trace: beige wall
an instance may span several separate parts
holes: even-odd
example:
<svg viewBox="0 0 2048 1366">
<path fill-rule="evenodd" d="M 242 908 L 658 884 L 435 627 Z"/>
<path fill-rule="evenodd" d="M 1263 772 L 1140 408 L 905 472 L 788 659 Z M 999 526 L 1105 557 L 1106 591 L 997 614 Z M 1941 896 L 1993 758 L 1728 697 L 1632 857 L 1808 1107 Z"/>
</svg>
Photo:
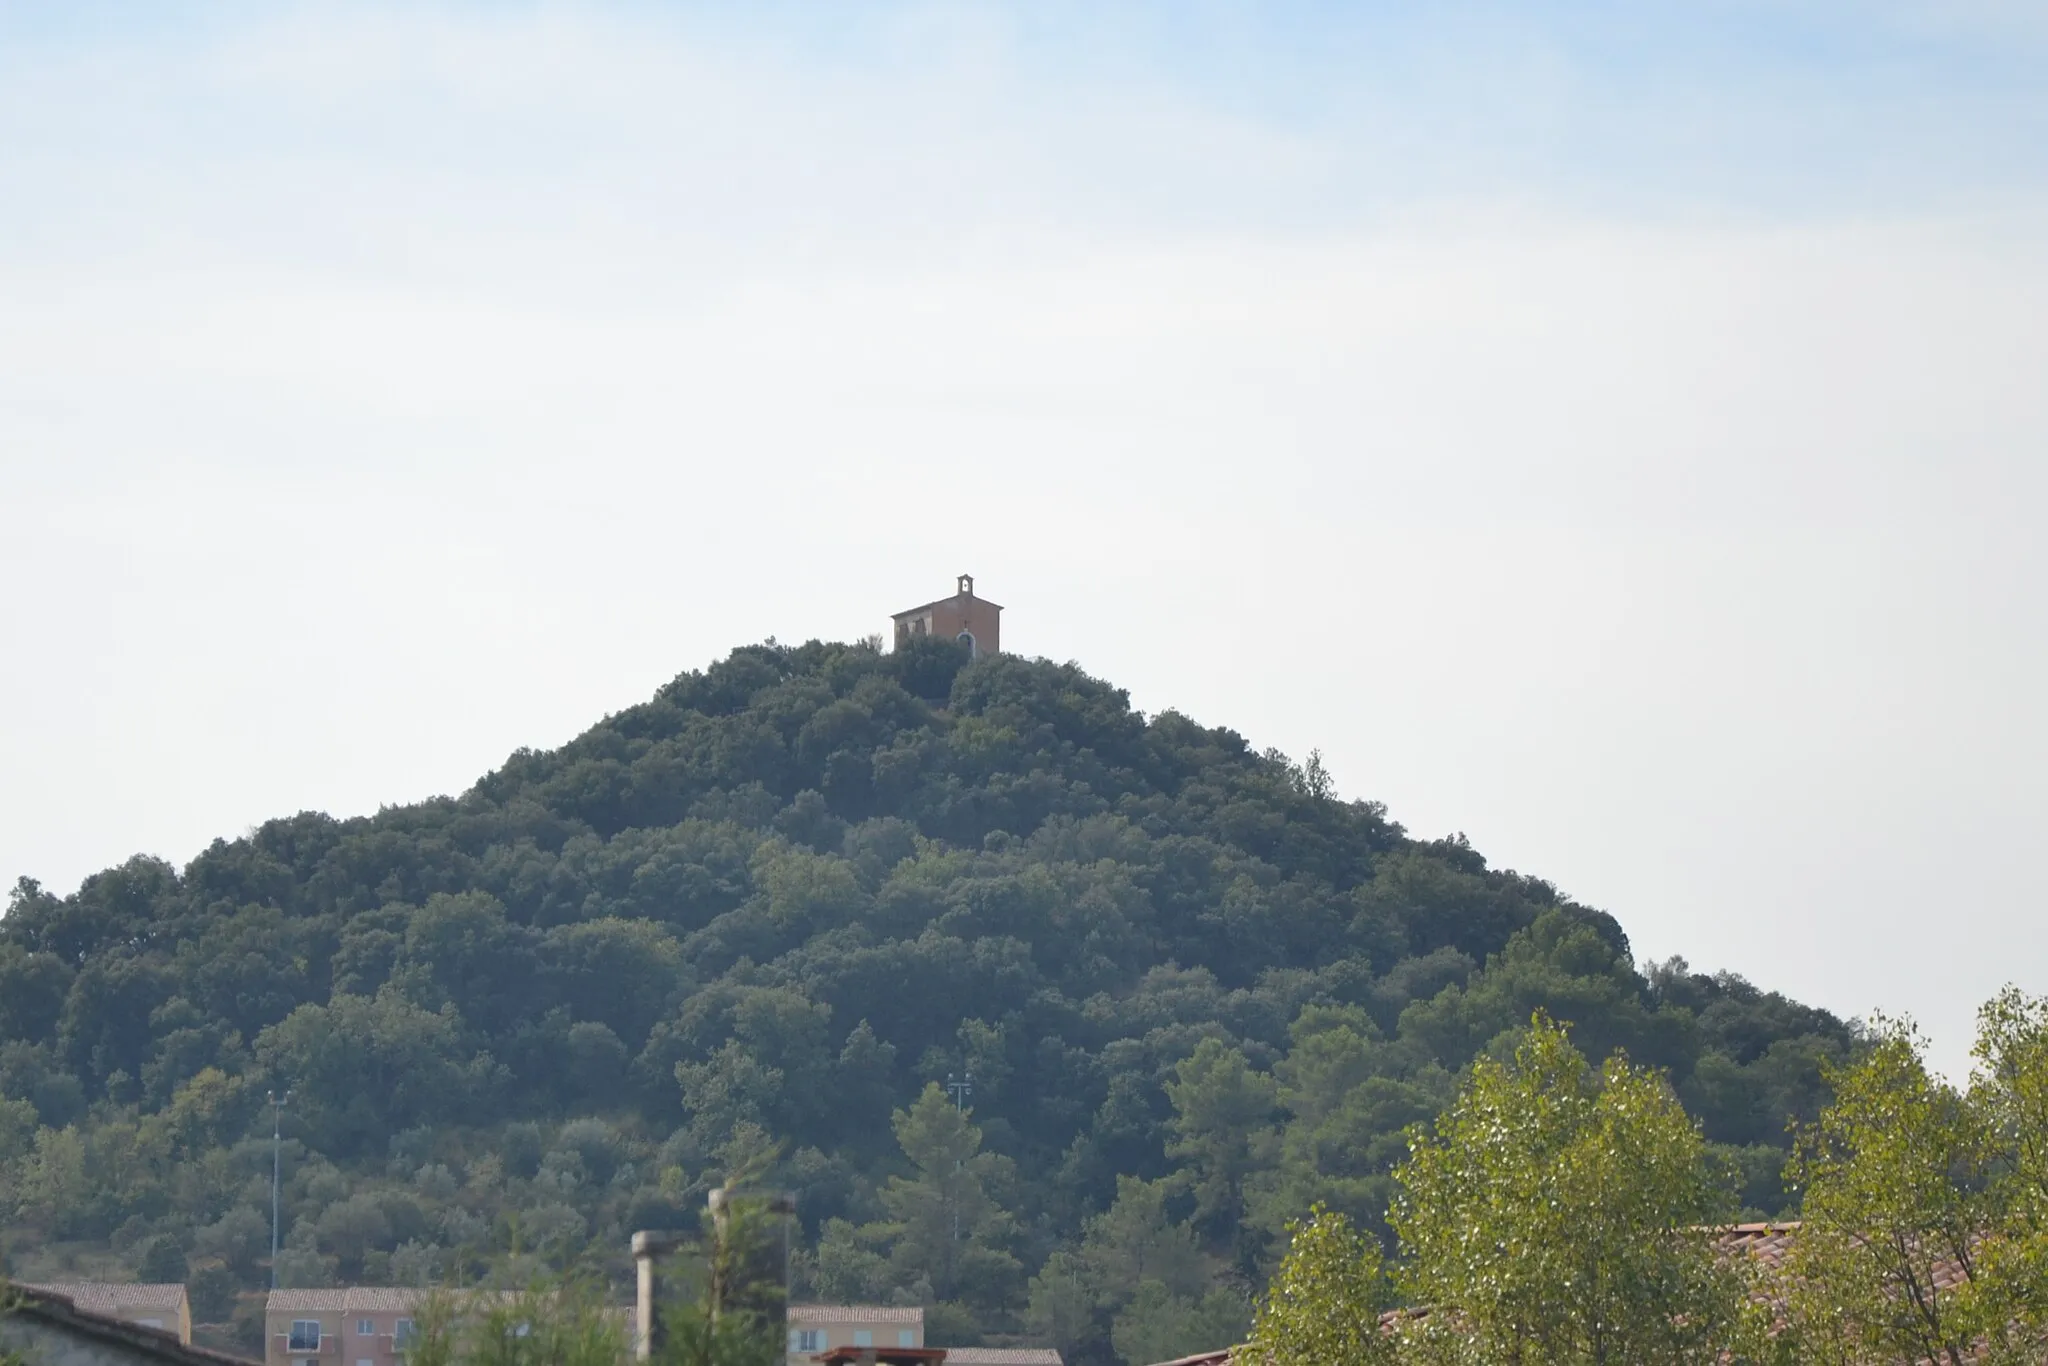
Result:
<svg viewBox="0 0 2048 1366">
<path fill-rule="evenodd" d="M 191 1344 L 192 1326 L 188 1301 L 183 1303 L 174 1311 L 155 1306 L 139 1306 L 120 1303 L 118 1299 L 108 1315 L 138 1325 L 157 1328 L 175 1334 L 181 1343 Z"/>
<path fill-rule="evenodd" d="M 354 1366 L 367 1361 L 373 1366 L 397 1366 L 399 1358 L 395 1345 L 397 1320 L 412 1316 L 388 1312 L 278 1311 L 267 1315 L 266 1362 L 271 1366 L 290 1366 L 297 1361 L 313 1361 L 319 1366 Z M 294 1320 L 318 1321 L 321 1325 L 321 1342 L 319 1352 L 292 1351 L 287 1347 Z M 374 1332 L 366 1335 L 357 1332 L 361 1320 L 370 1322 Z"/>
<path fill-rule="evenodd" d="M 899 644 L 916 633 L 917 622 L 924 622 L 924 634 L 948 640 L 956 639 L 963 631 L 973 634 L 977 654 L 1000 653 L 1000 608 L 986 600 L 962 595 L 934 603 L 906 620 L 897 622 L 896 640 Z"/>
<path fill-rule="evenodd" d="M 922 1324 L 870 1323 L 793 1317 L 789 1321 L 788 1363 L 792 1366 L 813 1366 L 809 1359 L 817 1353 L 841 1347 L 866 1346 L 889 1348 L 901 1346 L 921 1347 L 925 1344 Z M 800 1347 L 798 1334 L 803 1332 L 823 1333 L 823 1341 L 808 1347 Z M 867 1343 L 859 1342 L 858 1335 L 863 1332 L 873 1334 Z M 910 1333 L 909 1342 L 899 1341 L 898 1333 Z"/>
<path fill-rule="evenodd" d="M 999 653 L 999 612 L 995 606 L 977 597 L 957 596 L 933 606 L 931 633 L 945 639 L 954 639 L 963 631 L 972 632 L 978 654 Z"/>
</svg>

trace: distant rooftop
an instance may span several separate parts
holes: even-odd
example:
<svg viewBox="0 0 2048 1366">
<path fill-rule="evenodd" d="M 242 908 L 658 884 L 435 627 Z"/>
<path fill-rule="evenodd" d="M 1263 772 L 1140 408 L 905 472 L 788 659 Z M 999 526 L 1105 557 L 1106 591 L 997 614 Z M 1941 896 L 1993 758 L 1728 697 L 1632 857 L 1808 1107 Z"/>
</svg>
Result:
<svg viewBox="0 0 2048 1366">
<path fill-rule="evenodd" d="M 866 1323 L 921 1326 L 924 1320 L 923 1307 L 801 1304 L 788 1306 L 787 1318 L 790 1323 Z"/>
<path fill-rule="evenodd" d="M 122 1309 L 158 1309 L 170 1312 L 178 1311 L 186 1303 L 187 1287 L 180 1283 L 59 1282 L 52 1283 L 23 1284 L 22 1288 L 60 1296 L 70 1300 L 78 1309 L 97 1314 L 110 1314 Z"/>
<path fill-rule="evenodd" d="M 406 1313 L 417 1307 L 431 1292 L 423 1289 L 396 1287 L 357 1287 L 326 1289 L 283 1289 L 269 1291 L 266 1310 L 271 1313 L 301 1312 L 316 1313 Z"/>
</svg>

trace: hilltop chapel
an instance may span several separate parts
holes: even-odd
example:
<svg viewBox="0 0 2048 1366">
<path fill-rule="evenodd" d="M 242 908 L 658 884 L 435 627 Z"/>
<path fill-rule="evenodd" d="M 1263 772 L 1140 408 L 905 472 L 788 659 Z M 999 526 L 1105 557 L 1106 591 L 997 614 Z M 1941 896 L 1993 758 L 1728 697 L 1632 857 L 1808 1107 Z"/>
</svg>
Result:
<svg viewBox="0 0 2048 1366">
<path fill-rule="evenodd" d="M 935 636 L 954 639 L 967 645 L 974 656 L 999 653 L 999 622 L 1002 606 L 975 595 L 973 576 L 963 574 L 957 576 L 955 595 L 894 614 L 894 642 L 899 649 L 916 637 Z"/>
</svg>

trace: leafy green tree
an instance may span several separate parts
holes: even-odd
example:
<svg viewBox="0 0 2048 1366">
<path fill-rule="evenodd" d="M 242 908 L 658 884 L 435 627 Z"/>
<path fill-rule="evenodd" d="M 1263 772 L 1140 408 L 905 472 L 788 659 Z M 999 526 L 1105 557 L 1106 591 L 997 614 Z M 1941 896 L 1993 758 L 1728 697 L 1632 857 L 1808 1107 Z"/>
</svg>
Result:
<svg viewBox="0 0 2048 1366">
<path fill-rule="evenodd" d="M 1269 1160 L 1276 1133 L 1274 1120 L 1279 1088 L 1271 1076 L 1254 1071 L 1242 1051 L 1208 1037 L 1176 1069 L 1165 1089 L 1175 1109 L 1168 1155 L 1186 1161 L 1198 1220 L 1214 1231 L 1235 1225 L 1243 1216 L 1245 1180 Z"/>
<path fill-rule="evenodd" d="M 2018 1350 L 2048 1354 L 2048 997 L 2029 997 L 2009 985 L 1981 1009 L 1975 1055 L 1977 1066 L 1971 1094 L 2000 1156 L 1995 1177 L 2002 1221 L 2000 1234 L 1984 1252 L 1987 1273 L 1999 1286 L 1997 1296 L 2007 1314 L 2007 1327 Z"/>
<path fill-rule="evenodd" d="M 1031 1335 L 1062 1354 L 1063 1359 L 1074 1359 L 1098 1335 L 1096 1317 L 1099 1295 L 1087 1265 L 1072 1252 L 1057 1250 L 1050 1255 L 1039 1272 L 1030 1279 L 1028 1302 L 1024 1318 Z"/>
<path fill-rule="evenodd" d="M 981 1151 L 982 1133 L 934 1082 L 909 1109 L 895 1112 L 894 1128 L 900 1147 L 917 1172 L 913 1177 L 891 1177 L 879 1197 L 890 1218 L 891 1262 L 900 1284 L 925 1283 L 936 1297 L 990 1307 L 1006 1304 L 1016 1291 L 1022 1267 L 1008 1246 L 1014 1236 L 1014 1220 L 997 1198 L 1014 1182 L 1012 1162 L 998 1154 Z"/>
<path fill-rule="evenodd" d="M 509 1296 L 441 1289 L 413 1310 L 416 1334 L 405 1357 L 412 1366 L 615 1366 L 629 1355 L 629 1330 L 608 1303 L 603 1284 L 583 1276 L 550 1281 L 539 1281 Z M 757 1366 L 751 1361 L 733 1361 L 730 1366 Z"/>
<path fill-rule="evenodd" d="M 493 1079 L 488 1059 L 463 1060 L 460 1020 L 451 1007 L 437 1013 L 424 1010 L 388 987 L 374 998 L 336 995 L 325 1005 L 304 1004 L 256 1039 L 257 1059 L 282 1086 L 292 1088 L 296 1112 L 342 1154 L 381 1143 L 404 1125 L 454 1113 L 464 1100 Z"/>
<path fill-rule="evenodd" d="M 1400 1015 L 1400 1035 L 1422 1042 L 1447 1064 L 1460 1065 L 1501 1036 L 1511 1036 L 1537 1008 L 1572 1026 L 1591 1057 L 1603 1058 L 1618 1047 L 1632 1046 L 1655 1062 L 1668 1064 L 1686 1056 L 1688 1028 L 1684 1016 L 1655 1017 L 1644 999 L 1646 985 L 1626 953 L 1596 920 L 1560 909 L 1549 909 L 1513 936 L 1468 984 L 1448 987 L 1433 999 L 1412 1004 Z"/>
<path fill-rule="evenodd" d="M 841 1217 L 827 1220 L 820 1232 L 811 1279 L 819 1297 L 833 1303 L 860 1303 L 887 1299 L 892 1276 L 888 1258 L 876 1247 L 887 1242 L 887 1225 L 873 1225 L 862 1228 Z"/>
<path fill-rule="evenodd" d="M 451 1004 L 466 1022 L 489 1029 L 502 1029 L 536 1011 L 539 965 L 529 929 L 509 922 L 503 904 L 485 892 L 433 895 L 408 921 L 394 971 L 395 979 L 405 981 L 416 1001 L 430 1010 Z"/>
<path fill-rule="evenodd" d="M 1923 1042 L 1909 1022 L 1880 1019 L 1873 1042 L 1857 1061 L 1828 1071 L 1835 1099 L 1801 1139 L 1794 1166 L 1805 1191 L 1804 1220 L 1791 1258 L 1788 1334 L 1802 1359 L 1819 1363 L 1942 1362 L 2037 1362 L 2048 1347 L 2039 1204 L 2044 1144 L 2032 1125 L 2048 1115 L 2048 1007 L 2009 991 L 1987 1005 L 1981 1018 L 1976 1083 L 1964 1092 L 1927 1070 Z"/>
<path fill-rule="evenodd" d="M 138 1280 L 148 1283 L 164 1284 L 171 1283 L 184 1284 L 190 1275 L 190 1267 L 184 1250 L 176 1239 L 168 1235 L 158 1235 L 144 1241 L 137 1249 L 136 1272 Z"/>
<path fill-rule="evenodd" d="M 1131 1176 L 1118 1176 L 1117 1197 L 1109 1210 L 1087 1221 L 1081 1252 L 1081 1265 L 1104 1303 L 1120 1303 L 1133 1295 L 1144 1281 L 1156 1281 L 1175 1295 L 1197 1294 L 1208 1284 L 1209 1272 L 1192 1229 L 1171 1221 L 1166 1208 L 1167 1182 L 1147 1182 Z"/>
<path fill-rule="evenodd" d="M 1433 1116 L 1450 1099 L 1452 1079 L 1439 1065 L 1418 1058 L 1416 1050 L 1386 1043 L 1369 1014 L 1358 1007 L 1309 1006 L 1290 1025 L 1291 1048 L 1273 1070 L 1285 1114 L 1276 1162 L 1251 1180 L 1251 1220 L 1271 1234 L 1280 1236 L 1304 1209 L 1323 1203 L 1370 1228 L 1378 1229 L 1392 1194 L 1392 1168 L 1407 1155 L 1406 1129 Z"/>
<path fill-rule="evenodd" d="M 1249 1357 L 1276 1366 L 1373 1366 L 1394 1361 L 1394 1336 L 1382 1331 L 1381 1316 L 1389 1297 L 1378 1241 L 1359 1233 L 1345 1216 L 1318 1206 L 1287 1228 L 1288 1249 L 1259 1306 L 1249 1344 Z"/>
<path fill-rule="evenodd" d="M 1202 1352 L 1225 1349 L 1236 1345 L 1244 1335 L 1251 1313 L 1242 1298 L 1229 1290 L 1213 1289 L 1198 1297 L 1178 1296 L 1157 1280 L 1146 1280 L 1114 1320 L 1111 1337 L 1115 1351 L 1127 1366 L 1144 1366 Z"/>
<path fill-rule="evenodd" d="M 1574 1364 L 1717 1362 L 1740 1328 L 1741 1288 L 1733 1273 L 1717 1261 L 1705 1226 L 1724 1218 L 1732 1202 L 1706 1161 L 1703 1140 L 1661 1076 L 1613 1057 L 1596 1075 L 1560 1027 L 1539 1012 L 1507 1065 L 1483 1058 L 1432 1132 L 1416 1131 L 1411 1159 L 1397 1173 L 1401 1189 L 1390 1215 L 1405 1255 L 1396 1280 L 1410 1300 L 1431 1310 L 1410 1326 L 1419 1349 L 1474 1362 Z"/>
<path fill-rule="evenodd" d="M 72 969 L 54 953 L 30 951 L 17 942 L 0 939 L 0 1038 L 42 1042 L 53 1037 L 74 976 Z M 23 894 L 17 889 L 16 905 L 22 904 Z M 32 900 L 42 895 L 39 890 L 27 895 Z"/>
</svg>

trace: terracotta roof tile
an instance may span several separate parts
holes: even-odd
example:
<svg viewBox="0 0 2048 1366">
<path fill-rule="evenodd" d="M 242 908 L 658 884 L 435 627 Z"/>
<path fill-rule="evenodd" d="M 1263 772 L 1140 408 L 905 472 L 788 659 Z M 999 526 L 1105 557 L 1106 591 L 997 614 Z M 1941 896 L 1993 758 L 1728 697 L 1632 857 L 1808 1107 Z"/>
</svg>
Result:
<svg viewBox="0 0 2048 1366">
<path fill-rule="evenodd" d="M 791 1324 L 817 1324 L 864 1323 L 921 1326 L 924 1320 L 923 1307 L 873 1306 L 846 1306 L 802 1304 L 788 1306 L 787 1319 Z"/>
<path fill-rule="evenodd" d="M 1772 1267 L 1782 1265 L 1800 1224 L 1795 1221 L 1740 1224 L 1716 1230 L 1715 1246 L 1725 1254 L 1754 1258 Z"/>
<path fill-rule="evenodd" d="M 349 1291 L 345 1289 L 282 1289 L 269 1291 L 266 1304 L 267 1313 L 341 1313 L 346 1311 Z"/>
<path fill-rule="evenodd" d="M 182 1309 L 186 1301 L 186 1287 L 180 1283 L 59 1282 L 28 1285 L 23 1287 L 69 1298 L 77 1308 L 93 1313 L 110 1314 L 120 1311 L 143 1309 L 176 1312 Z"/>
</svg>

